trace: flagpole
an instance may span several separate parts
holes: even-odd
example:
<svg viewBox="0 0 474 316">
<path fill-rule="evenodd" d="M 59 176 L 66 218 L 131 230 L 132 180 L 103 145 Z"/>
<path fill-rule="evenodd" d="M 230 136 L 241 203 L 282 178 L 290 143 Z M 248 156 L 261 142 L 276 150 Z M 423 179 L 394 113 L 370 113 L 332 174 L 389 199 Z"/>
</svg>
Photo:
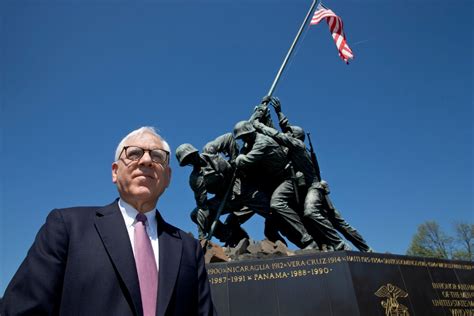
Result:
<svg viewBox="0 0 474 316">
<path fill-rule="evenodd" d="M 313 2 L 300 28 L 287 54 L 278 72 L 268 93 L 266 94 L 271 97 L 273 93 L 279 80 L 282 73 L 289 59 L 304 28 L 309 18 L 310 17 L 317 2 L 317 0 L 313 0 Z"/>
</svg>

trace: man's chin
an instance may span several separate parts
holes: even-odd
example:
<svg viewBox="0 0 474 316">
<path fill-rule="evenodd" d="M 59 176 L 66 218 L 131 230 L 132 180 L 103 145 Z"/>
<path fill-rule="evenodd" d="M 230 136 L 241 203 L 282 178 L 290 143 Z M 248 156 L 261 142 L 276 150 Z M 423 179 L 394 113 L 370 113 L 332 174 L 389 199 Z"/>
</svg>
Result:
<svg viewBox="0 0 474 316">
<path fill-rule="evenodd" d="M 140 188 L 136 190 L 137 191 L 132 194 L 137 198 L 150 199 L 153 199 L 154 196 L 156 196 L 156 192 L 153 191 L 148 188 L 144 187 L 145 188 Z"/>
</svg>

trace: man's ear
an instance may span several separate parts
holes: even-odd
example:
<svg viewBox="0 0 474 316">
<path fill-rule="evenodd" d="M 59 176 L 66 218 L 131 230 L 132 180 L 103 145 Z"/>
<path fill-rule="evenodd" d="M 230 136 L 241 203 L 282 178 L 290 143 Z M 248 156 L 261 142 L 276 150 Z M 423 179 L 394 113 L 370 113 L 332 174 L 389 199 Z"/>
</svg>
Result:
<svg viewBox="0 0 474 316">
<path fill-rule="evenodd" d="M 172 173 L 172 171 L 171 167 L 168 166 L 167 169 L 167 178 L 166 189 L 169 185 L 171 180 Z"/>
<path fill-rule="evenodd" d="M 112 181 L 113 183 L 117 183 L 117 176 L 118 164 L 115 162 L 113 162 L 112 165 Z"/>
</svg>

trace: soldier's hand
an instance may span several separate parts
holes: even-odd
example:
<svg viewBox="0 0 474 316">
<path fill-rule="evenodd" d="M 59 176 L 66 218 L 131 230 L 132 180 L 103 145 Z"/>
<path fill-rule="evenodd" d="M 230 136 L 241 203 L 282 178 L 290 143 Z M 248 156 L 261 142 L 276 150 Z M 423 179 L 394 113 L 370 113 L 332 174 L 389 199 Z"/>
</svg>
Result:
<svg viewBox="0 0 474 316">
<path fill-rule="evenodd" d="M 235 160 L 234 162 L 235 170 L 236 177 L 241 178 L 245 177 L 245 171 L 240 168 L 241 166 L 240 160 L 244 159 L 245 155 L 241 154 L 239 154 Z"/>
<path fill-rule="evenodd" d="M 204 231 L 208 231 L 210 227 L 209 228 L 210 222 L 209 224 L 210 218 L 210 211 L 206 208 L 204 209 L 199 207 L 196 213 L 196 220 L 198 224 Z"/>
<path fill-rule="evenodd" d="M 281 104 L 280 100 L 276 97 L 272 97 L 270 102 L 271 104 L 274 108 L 276 112 L 281 112 Z"/>
<path fill-rule="evenodd" d="M 202 208 L 199 208 L 198 211 L 198 217 L 201 217 L 206 219 L 210 216 L 210 212 L 209 209 L 205 208 L 206 209 Z"/>
<path fill-rule="evenodd" d="M 243 154 L 239 154 L 236 158 L 234 162 L 235 164 L 235 168 L 238 169 L 241 165 L 242 158 L 243 159 L 245 159 L 245 155 Z"/>
<path fill-rule="evenodd" d="M 266 125 L 257 120 L 253 121 L 252 123 L 254 127 L 255 128 L 259 130 L 262 130 L 265 126 Z"/>
<path fill-rule="evenodd" d="M 261 104 L 265 104 L 265 105 L 269 103 L 271 101 L 271 97 L 267 95 L 268 96 L 263 97 L 261 103 Z"/>
</svg>

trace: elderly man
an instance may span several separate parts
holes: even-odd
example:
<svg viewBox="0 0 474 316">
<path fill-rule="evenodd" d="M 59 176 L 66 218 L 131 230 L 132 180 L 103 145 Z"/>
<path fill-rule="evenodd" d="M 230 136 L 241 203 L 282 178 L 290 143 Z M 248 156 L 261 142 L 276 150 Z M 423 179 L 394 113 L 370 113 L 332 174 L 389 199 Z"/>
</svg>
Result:
<svg viewBox="0 0 474 316">
<path fill-rule="evenodd" d="M 27 256 L 6 290 L 1 315 L 7 315 L 154 315 L 215 315 L 201 248 L 198 242 L 189 235 L 165 222 L 156 208 L 158 200 L 170 182 L 171 170 L 169 166 L 169 146 L 151 127 L 143 127 L 128 134 L 118 145 L 112 168 L 112 180 L 117 186 L 120 198 L 106 207 L 79 207 L 53 210 L 40 230 Z"/>
</svg>

